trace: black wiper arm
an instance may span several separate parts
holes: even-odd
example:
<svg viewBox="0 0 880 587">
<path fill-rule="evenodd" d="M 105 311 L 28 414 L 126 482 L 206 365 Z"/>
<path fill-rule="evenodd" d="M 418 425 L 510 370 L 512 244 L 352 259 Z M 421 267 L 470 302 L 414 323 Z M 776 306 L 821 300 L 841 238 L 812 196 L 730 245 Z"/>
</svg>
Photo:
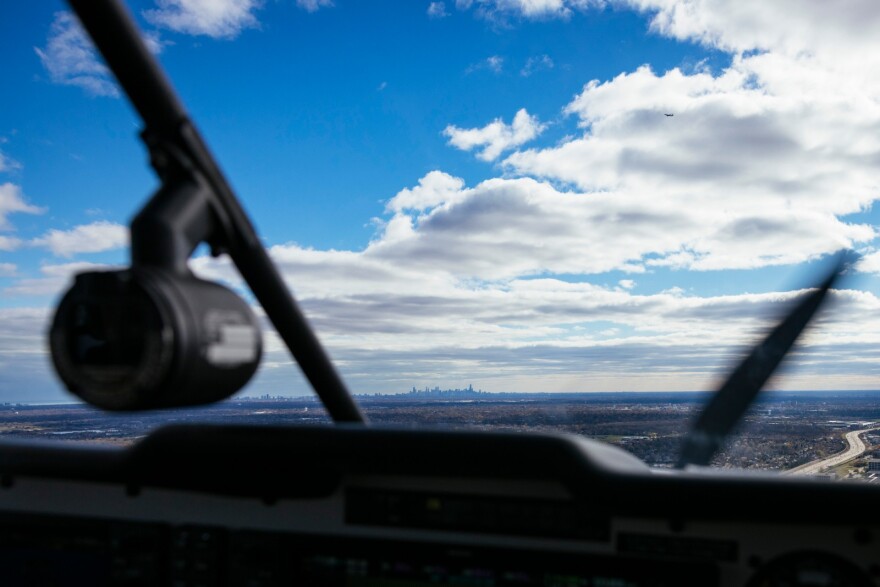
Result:
<svg viewBox="0 0 880 587">
<path fill-rule="evenodd" d="M 145 124 L 143 137 L 150 151 L 152 164 L 163 182 L 173 182 L 182 175 L 195 176 L 207 185 L 208 203 L 211 218 L 204 221 L 213 227 L 207 240 L 214 253 L 227 252 L 334 420 L 363 422 L 364 418 L 261 243 L 251 223 L 155 59 L 146 46 L 137 27 L 125 7 L 117 0 L 68 0 Z M 149 247 L 139 245 L 140 234 L 132 230 L 132 261 L 150 263 L 157 254 Z M 177 251 L 184 261 L 191 251 Z"/>
<path fill-rule="evenodd" d="M 840 254 L 831 273 L 825 277 L 815 290 L 805 295 L 797 305 L 773 330 L 761 343 L 754 348 L 732 373 L 723 385 L 712 397 L 695 422 L 684 441 L 677 468 L 683 468 L 689 465 L 707 466 L 711 459 L 722 446 L 725 438 L 741 418 L 819 308 L 829 289 L 852 260 L 852 255 Z"/>
</svg>

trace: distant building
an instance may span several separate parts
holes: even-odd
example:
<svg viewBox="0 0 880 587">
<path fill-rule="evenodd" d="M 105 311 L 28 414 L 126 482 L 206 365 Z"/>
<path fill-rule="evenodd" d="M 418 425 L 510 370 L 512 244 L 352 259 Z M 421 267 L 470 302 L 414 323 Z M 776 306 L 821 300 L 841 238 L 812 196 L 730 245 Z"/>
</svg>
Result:
<svg viewBox="0 0 880 587">
<path fill-rule="evenodd" d="M 867 472 L 880 472 L 880 458 L 871 458 L 867 460 Z"/>
<path fill-rule="evenodd" d="M 417 389 L 414 385 L 407 394 L 402 394 L 402 396 L 419 398 L 444 399 L 471 399 L 489 394 L 482 390 L 475 390 L 470 383 L 467 388 L 441 389 L 438 385 L 431 388 L 427 386 L 422 390 Z"/>
</svg>

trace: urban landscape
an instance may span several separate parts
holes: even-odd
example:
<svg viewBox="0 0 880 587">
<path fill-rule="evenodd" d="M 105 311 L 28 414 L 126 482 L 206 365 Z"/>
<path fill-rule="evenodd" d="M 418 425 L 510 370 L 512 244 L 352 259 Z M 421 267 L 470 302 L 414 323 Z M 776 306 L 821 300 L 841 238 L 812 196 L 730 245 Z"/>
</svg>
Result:
<svg viewBox="0 0 880 587">
<path fill-rule="evenodd" d="M 489 393 L 469 386 L 460 389 L 412 388 L 408 393 L 355 396 L 372 425 L 415 428 L 428 427 L 575 434 L 620 446 L 653 467 L 673 467 L 684 435 L 709 394 L 697 393 Z M 787 474 L 820 476 L 829 479 L 859 479 L 874 483 L 880 469 L 880 391 L 848 391 L 844 392 L 765 392 L 714 460 L 712 466 L 729 469 L 771 470 Z M 207 407 L 132 413 L 106 413 L 82 404 L 37 405 L 0 404 L 0 436 L 3 440 L 34 439 L 119 445 L 129 445 L 164 424 L 199 422 L 272 425 L 326 425 L 330 422 L 316 397 L 291 398 L 267 396 L 239 397 Z"/>
</svg>

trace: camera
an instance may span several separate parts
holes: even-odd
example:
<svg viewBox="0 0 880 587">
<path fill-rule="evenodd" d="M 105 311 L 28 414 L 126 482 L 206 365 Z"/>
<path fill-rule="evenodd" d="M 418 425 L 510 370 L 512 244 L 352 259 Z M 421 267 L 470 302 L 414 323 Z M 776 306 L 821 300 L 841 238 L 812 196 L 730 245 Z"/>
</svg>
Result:
<svg viewBox="0 0 880 587">
<path fill-rule="evenodd" d="M 57 372 L 69 390 L 90 404 L 109 410 L 138 410 L 210 403 L 232 395 L 247 383 L 259 366 L 262 350 L 259 322 L 247 303 L 226 287 L 191 275 L 156 267 L 135 267 L 127 270 L 80 273 L 60 303 L 52 324 L 49 338 L 52 358 Z"/>
</svg>

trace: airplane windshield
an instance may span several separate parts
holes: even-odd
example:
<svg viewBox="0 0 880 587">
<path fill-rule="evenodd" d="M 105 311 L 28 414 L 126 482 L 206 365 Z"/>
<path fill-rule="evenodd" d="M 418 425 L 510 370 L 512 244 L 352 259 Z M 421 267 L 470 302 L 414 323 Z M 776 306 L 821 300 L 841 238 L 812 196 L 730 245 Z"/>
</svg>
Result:
<svg viewBox="0 0 880 587">
<path fill-rule="evenodd" d="M 128 445 L 169 421 L 324 425 L 365 415 L 370 424 L 572 433 L 618 445 L 657 469 L 700 464 L 874 482 L 880 472 L 880 398 L 877 224 L 880 88 L 870 77 L 879 7 L 857 16 L 817 4 L 790 12 L 779 6 L 737 9 L 661 0 L 519 2 L 498 0 L 229 2 L 213 5 L 167 0 L 130 2 L 138 43 L 164 70 L 182 105 L 131 96 L 141 71 L 104 60 L 70 7 L 57 1 L 11 6 L 2 22 L 4 89 L 0 94 L 0 439 L 37 438 Z M 721 419 L 700 428 L 714 392 L 730 384 L 749 388 L 741 407 L 721 403 Z M 812 299 L 814 303 L 781 341 L 752 349 Z M 258 276 L 272 268 L 297 300 L 289 307 Z M 290 352 L 292 337 L 305 336 L 298 308 L 319 337 Z M 104 412 L 78 399 L 90 384 L 99 388 L 88 400 L 114 411 Z M 158 395 L 144 401 L 135 391 L 150 388 Z M 161 126 L 166 113 L 186 123 Z M 752 351 L 756 362 L 735 370 Z"/>
</svg>

